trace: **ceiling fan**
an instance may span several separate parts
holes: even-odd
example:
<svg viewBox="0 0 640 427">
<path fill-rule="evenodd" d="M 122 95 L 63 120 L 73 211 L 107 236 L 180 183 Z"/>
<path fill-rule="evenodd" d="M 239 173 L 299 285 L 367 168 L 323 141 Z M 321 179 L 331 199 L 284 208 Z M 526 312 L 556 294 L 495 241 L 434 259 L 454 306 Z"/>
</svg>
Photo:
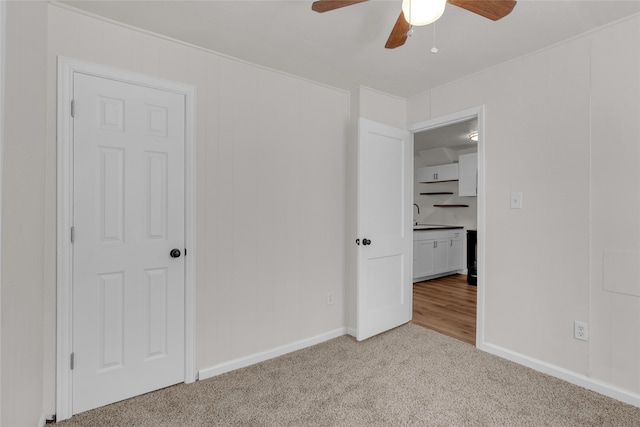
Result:
<svg viewBox="0 0 640 427">
<path fill-rule="evenodd" d="M 516 0 L 402 0 L 402 10 L 385 45 L 389 49 L 393 49 L 403 45 L 406 41 L 412 25 L 426 25 L 439 19 L 444 10 L 446 3 L 452 4 L 492 20 L 496 21 L 506 16 L 512 11 L 516 4 Z M 312 3 L 312 10 L 321 13 L 363 2 L 368 0 L 319 0 Z"/>
</svg>

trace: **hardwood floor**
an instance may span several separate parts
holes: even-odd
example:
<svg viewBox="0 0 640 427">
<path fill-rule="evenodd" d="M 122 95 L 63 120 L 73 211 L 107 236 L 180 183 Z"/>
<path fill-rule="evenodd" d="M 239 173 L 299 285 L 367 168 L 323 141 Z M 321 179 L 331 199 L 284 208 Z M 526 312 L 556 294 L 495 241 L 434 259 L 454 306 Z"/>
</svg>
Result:
<svg viewBox="0 0 640 427">
<path fill-rule="evenodd" d="M 413 318 L 412 323 L 428 328 L 471 344 L 475 345 L 476 325 L 476 313 L 477 287 L 466 284 L 467 275 L 457 274 L 436 279 L 414 283 L 413 288 Z"/>
</svg>

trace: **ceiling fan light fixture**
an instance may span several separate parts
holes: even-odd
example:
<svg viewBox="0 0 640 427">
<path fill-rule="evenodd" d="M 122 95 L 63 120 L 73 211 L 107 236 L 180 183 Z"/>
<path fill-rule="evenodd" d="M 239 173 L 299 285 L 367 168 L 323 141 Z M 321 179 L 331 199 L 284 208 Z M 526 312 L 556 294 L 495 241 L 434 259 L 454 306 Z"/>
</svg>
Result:
<svg viewBox="0 0 640 427">
<path fill-rule="evenodd" d="M 416 26 L 421 26 L 430 24 L 440 18 L 444 12 L 447 0 L 403 0 L 402 7 L 403 12 L 409 23 L 410 24 Z"/>
</svg>

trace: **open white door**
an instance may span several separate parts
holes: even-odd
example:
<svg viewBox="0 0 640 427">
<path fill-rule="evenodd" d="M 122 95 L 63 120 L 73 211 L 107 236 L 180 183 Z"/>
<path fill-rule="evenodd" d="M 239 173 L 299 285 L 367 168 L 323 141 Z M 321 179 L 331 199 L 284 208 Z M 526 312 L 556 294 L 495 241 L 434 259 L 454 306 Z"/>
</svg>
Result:
<svg viewBox="0 0 640 427">
<path fill-rule="evenodd" d="M 360 118 L 359 124 L 358 185 L 358 238 L 357 321 L 357 339 L 362 340 L 408 322 L 412 317 L 412 233 L 413 155 L 411 134 L 406 130 L 398 129 Z"/>
</svg>

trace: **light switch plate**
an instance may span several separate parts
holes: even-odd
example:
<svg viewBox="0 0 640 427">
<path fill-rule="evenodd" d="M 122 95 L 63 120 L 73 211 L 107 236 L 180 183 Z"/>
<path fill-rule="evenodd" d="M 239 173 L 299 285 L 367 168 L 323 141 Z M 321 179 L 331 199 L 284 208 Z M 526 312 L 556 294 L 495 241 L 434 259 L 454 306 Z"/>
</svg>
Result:
<svg viewBox="0 0 640 427">
<path fill-rule="evenodd" d="M 510 195 L 510 208 L 513 209 L 522 209 L 522 201 L 523 195 L 522 197 L 522 192 L 511 192 Z"/>
</svg>

